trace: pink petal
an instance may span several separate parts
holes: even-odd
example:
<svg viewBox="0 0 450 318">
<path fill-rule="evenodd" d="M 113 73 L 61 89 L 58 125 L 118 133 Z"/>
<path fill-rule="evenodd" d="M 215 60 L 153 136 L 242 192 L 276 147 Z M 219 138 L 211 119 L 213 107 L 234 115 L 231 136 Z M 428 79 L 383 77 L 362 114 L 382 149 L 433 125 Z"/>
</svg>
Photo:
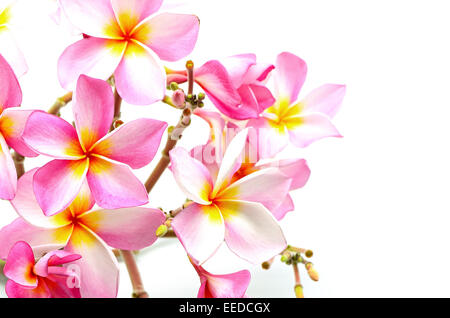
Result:
<svg viewBox="0 0 450 318">
<path fill-rule="evenodd" d="M 12 247 L 8 255 L 7 261 L 4 268 L 4 273 L 6 277 L 12 280 L 21 285 L 29 287 L 37 287 L 38 283 L 36 275 L 33 273 L 33 269 L 35 262 L 34 254 L 30 246 L 25 242 L 19 241 Z"/>
<path fill-rule="evenodd" d="M 302 59 L 288 52 L 285 52 L 278 55 L 275 70 L 275 79 L 277 96 L 280 100 L 284 99 L 288 100 L 290 104 L 295 102 L 306 78 L 307 70 L 307 65 Z"/>
<path fill-rule="evenodd" d="M 250 67 L 246 75 L 245 76 L 244 83 L 251 84 L 256 84 L 260 81 L 260 84 L 267 79 L 269 75 L 275 68 L 275 66 L 271 64 L 260 63 L 256 63 L 256 64 Z"/>
<path fill-rule="evenodd" d="M 31 149 L 23 140 L 22 137 L 25 126 L 29 117 L 33 111 L 29 110 L 23 110 L 16 108 L 10 108 L 5 110 L 0 117 L 0 131 L 3 135 L 8 145 L 22 155 L 28 157 L 36 157 L 38 154 Z"/>
<path fill-rule="evenodd" d="M 62 211 L 68 207 L 77 196 L 85 179 L 89 166 L 89 160 L 70 161 L 64 160 L 53 160 L 44 166 L 38 169 L 35 174 L 33 180 L 33 187 L 37 202 L 46 216 L 52 216 Z"/>
<path fill-rule="evenodd" d="M 67 47 L 58 60 L 58 77 L 59 81 L 64 88 L 68 90 L 74 90 L 77 79 L 80 75 L 84 74 L 88 76 L 106 80 L 113 74 L 120 62 L 126 49 L 127 43 L 124 41 L 110 40 L 90 37 L 81 40 Z"/>
<path fill-rule="evenodd" d="M 33 179 L 38 167 L 27 172 L 18 180 L 17 191 L 15 198 L 10 202 L 18 214 L 28 223 L 37 227 L 53 229 L 65 226 L 71 224 L 71 216 L 70 212 L 66 211 L 50 217 L 45 216 L 40 207 L 35 197 L 33 187 Z"/>
<path fill-rule="evenodd" d="M 81 144 L 88 152 L 96 142 L 107 134 L 111 126 L 114 115 L 114 97 L 110 86 L 107 82 L 81 75 L 77 82 L 76 92 L 74 97 L 73 110 L 76 128 Z"/>
<path fill-rule="evenodd" d="M 1 134 L 0 135 L 0 189 L 0 199 L 10 200 L 13 199 L 16 193 L 17 185 L 17 178 L 16 169 L 7 144 L 5 140 Z"/>
<path fill-rule="evenodd" d="M 143 22 L 133 33 L 133 37 L 137 40 L 151 48 L 162 60 L 169 61 L 177 61 L 189 55 L 193 50 L 197 41 L 199 29 L 199 20 L 197 16 L 184 14 L 162 13 Z"/>
<path fill-rule="evenodd" d="M 142 168 L 151 162 L 158 150 L 162 137 L 167 127 L 167 123 L 160 121 L 151 119 L 141 118 L 128 123 L 121 126 L 96 144 L 92 150 L 92 152 L 110 159 L 124 163 L 135 169 Z"/>
<path fill-rule="evenodd" d="M 204 289 L 201 288 L 197 296 L 199 298 L 240 298 L 244 297 L 249 284 L 251 279 L 250 271 L 244 270 L 230 274 L 220 275 L 215 275 L 207 272 L 203 270 L 204 272 L 203 274 L 206 279 L 202 285 L 204 285 Z"/>
<path fill-rule="evenodd" d="M 0 87 L 3 87 L 0 91 L 0 114 L 6 108 L 19 106 L 22 101 L 22 94 L 20 86 L 14 72 L 6 60 L 0 54 Z"/>
<path fill-rule="evenodd" d="M 103 208 L 111 209 L 140 206 L 148 203 L 148 195 L 144 186 L 131 171 L 129 167 L 125 165 L 111 162 L 104 158 L 96 157 L 92 157 L 90 163 L 90 167 L 87 175 L 88 183 L 97 204 Z"/>
<path fill-rule="evenodd" d="M 137 105 L 148 105 L 154 103 L 163 99 L 165 95 L 166 85 L 166 81 L 165 72 L 158 59 L 148 48 L 134 42 L 130 42 L 127 47 L 126 51 L 123 58 L 115 72 L 115 81 L 117 89 L 120 95 L 126 102 Z"/>
<path fill-rule="evenodd" d="M 170 151 L 171 166 L 171 170 L 178 185 L 188 198 L 198 203 L 207 205 L 210 204 L 210 200 L 209 196 L 213 187 L 211 177 L 206 167 L 199 161 L 191 157 L 187 151 L 180 147 L 178 147 Z"/>
<path fill-rule="evenodd" d="M 72 125 L 60 118 L 42 111 L 34 111 L 29 117 L 23 133 L 23 138 L 26 144 L 38 153 L 59 159 L 80 159 L 85 156 L 78 139 L 76 131 Z"/>
<path fill-rule="evenodd" d="M 39 279 L 37 288 L 27 288 L 20 285 L 11 280 L 7 281 L 5 288 L 6 293 L 9 298 L 51 298 L 51 293 L 49 289 L 43 280 L 44 279 Z"/>
<path fill-rule="evenodd" d="M 21 218 L 18 218 L 10 224 L 4 227 L 0 231 L 0 240 L 3 244 L 0 244 L 0 259 L 6 259 L 9 251 L 16 242 L 20 241 L 24 241 L 34 248 L 36 254 L 40 256 L 37 251 L 45 251 L 57 249 L 65 246 L 72 232 L 72 225 L 70 225 L 55 229 L 49 229 L 41 228 L 31 225 Z"/>
<path fill-rule="evenodd" d="M 70 253 L 66 251 L 62 250 L 56 250 L 48 253 L 39 260 L 34 267 L 34 273 L 41 277 L 47 277 L 49 274 L 49 266 L 57 266 L 73 262 L 81 258 L 81 255 Z M 61 275 L 62 271 L 57 274 Z M 63 274 L 66 275 L 68 274 Z"/>
<path fill-rule="evenodd" d="M 132 208 L 111 210 L 101 210 L 87 213 L 81 217 L 80 222 L 94 232 L 110 246 L 114 248 L 128 250 L 140 250 L 153 244 L 157 239 L 155 232 L 159 226 L 163 224 L 166 219 L 164 214 L 158 209 L 136 207 Z"/>
<path fill-rule="evenodd" d="M 289 140 L 289 136 L 285 128 L 281 129 L 280 128 L 271 126 L 270 121 L 264 117 L 257 119 L 253 119 L 248 122 L 247 127 L 252 127 L 249 130 L 249 135 L 254 137 L 249 139 L 252 148 L 257 150 L 257 153 L 260 159 L 272 158 L 284 149 L 288 144 Z"/>
<path fill-rule="evenodd" d="M 226 69 L 220 62 L 214 60 L 206 63 L 198 69 L 195 69 L 195 80 L 204 90 L 213 104 L 225 115 L 232 118 L 239 115 L 239 106 L 241 102 L 241 99 L 236 89 L 233 85 Z"/>
<path fill-rule="evenodd" d="M 306 184 L 310 176 L 311 171 L 305 159 L 285 159 L 283 160 L 276 161 L 261 165 L 257 165 L 259 169 L 263 169 L 271 167 L 277 168 L 279 171 L 292 180 L 290 190 L 293 190 L 301 188 Z"/>
<path fill-rule="evenodd" d="M 298 147 L 305 147 L 315 141 L 328 137 L 342 137 L 338 131 L 327 116 L 317 113 L 312 113 L 314 114 L 309 114 L 302 117 L 297 117 L 289 119 L 291 127 L 288 127 L 289 131 L 290 139 L 293 144 Z"/>
<path fill-rule="evenodd" d="M 302 103 L 305 107 L 305 111 L 312 112 L 319 112 L 325 114 L 331 118 L 335 116 L 339 109 L 341 105 L 346 92 L 346 86 L 342 85 L 326 84 L 315 89 L 311 92 L 303 99 Z"/>
<path fill-rule="evenodd" d="M 236 55 L 226 58 L 221 61 L 223 65 L 226 69 L 233 84 L 235 88 L 240 87 L 244 82 L 246 75 L 251 67 L 256 64 L 256 54 L 239 54 L 241 55 Z"/>
<path fill-rule="evenodd" d="M 14 71 L 17 77 L 24 75 L 28 70 L 28 66 L 26 62 L 25 58 L 8 26 L 2 25 L 2 28 L 0 30 L 0 53 L 4 58 L 10 65 Z"/>
<path fill-rule="evenodd" d="M 213 190 L 212 197 L 215 197 L 219 192 L 227 187 L 230 183 L 232 179 L 234 174 L 240 167 L 243 161 L 243 156 L 247 139 L 248 134 L 248 130 L 246 129 L 237 134 L 230 143 L 227 148 L 223 158 Z"/>
<path fill-rule="evenodd" d="M 135 26 L 137 26 L 140 22 L 160 9 L 163 1 L 161 0 L 129 0 L 125 1 L 121 0 L 111 0 L 112 7 L 114 11 L 120 26 L 123 31 L 127 34 L 131 32 Z"/>
<path fill-rule="evenodd" d="M 188 253 L 197 263 L 203 263 L 214 254 L 224 240 L 225 229 L 222 217 L 219 211 L 215 205 L 204 206 L 194 203 L 187 207 L 174 218 L 171 224 L 177 236 L 178 237 Z"/>
<path fill-rule="evenodd" d="M 275 99 L 269 89 L 262 85 L 250 84 L 249 86 L 257 102 L 258 108 L 258 112 L 259 114 L 265 110 L 267 108 L 271 106 L 276 102 Z"/>
<path fill-rule="evenodd" d="M 60 0 L 60 4 L 65 13 L 75 27 L 82 31 L 83 33 L 93 37 L 108 38 L 116 39 L 122 37 L 122 33 L 116 19 L 110 0 L 97 0 L 93 1 L 77 0 Z"/>
<path fill-rule="evenodd" d="M 76 287 L 77 278 L 79 282 L 79 278 L 75 277 L 71 278 L 66 276 L 56 275 L 50 275 L 45 278 L 39 279 L 43 281 L 48 288 L 51 294 L 51 298 L 82 298 L 80 293 L 79 288 L 73 287 L 69 287 L 73 284 Z"/>
<path fill-rule="evenodd" d="M 95 200 L 87 182 L 87 178 L 85 178 L 79 192 L 68 208 L 68 211 L 69 209 L 71 215 L 76 216 L 80 215 L 86 212 L 91 210 L 95 204 Z"/>
<path fill-rule="evenodd" d="M 234 112 L 234 119 L 238 119 L 243 120 L 253 118 L 258 118 L 261 113 L 268 107 L 272 106 L 275 101 L 272 95 L 268 89 L 262 86 L 254 85 L 243 85 L 237 90 L 241 98 L 241 104 L 238 111 Z"/>
<path fill-rule="evenodd" d="M 287 195 L 290 188 L 291 180 L 281 173 L 275 168 L 268 168 L 250 174 L 232 184 L 220 193 L 220 195 L 217 199 L 258 202 L 263 204 L 266 208 L 270 210 L 280 205 L 280 204 Z"/>
<path fill-rule="evenodd" d="M 225 241 L 231 251 L 242 258 L 252 263 L 260 263 L 274 256 L 284 250 L 286 246 L 286 242 L 282 231 L 277 222 L 268 210 L 262 204 L 242 201 L 219 201 L 217 205 L 223 216 L 226 228 Z"/>
<path fill-rule="evenodd" d="M 89 230 L 81 226 L 77 226 L 74 230 L 70 240 L 64 250 L 76 254 L 82 255 L 82 258 L 74 262 L 74 265 L 79 266 L 80 274 L 80 291 L 83 298 L 114 298 L 117 296 L 119 277 L 119 270 L 117 261 L 111 250 L 105 244 L 102 240 Z"/>
<path fill-rule="evenodd" d="M 287 195 L 282 203 L 278 206 L 274 208 L 270 209 L 270 211 L 278 221 L 283 219 L 288 212 L 294 211 L 295 208 L 294 203 L 291 196 Z"/>
</svg>

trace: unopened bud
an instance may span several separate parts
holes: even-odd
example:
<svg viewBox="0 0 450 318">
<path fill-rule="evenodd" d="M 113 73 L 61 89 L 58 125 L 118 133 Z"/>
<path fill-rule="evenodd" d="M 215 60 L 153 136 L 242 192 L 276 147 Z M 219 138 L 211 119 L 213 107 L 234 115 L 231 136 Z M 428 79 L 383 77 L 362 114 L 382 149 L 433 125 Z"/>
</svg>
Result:
<svg viewBox="0 0 450 318">
<path fill-rule="evenodd" d="M 190 60 L 186 62 L 186 68 L 188 69 L 192 69 L 194 68 L 194 64 L 192 60 Z"/>
<path fill-rule="evenodd" d="M 305 252 L 305 256 L 308 258 L 311 258 L 313 255 L 313 251 L 312 250 L 308 250 Z"/>
<path fill-rule="evenodd" d="M 266 270 L 270 269 L 271 263 L 267 261 L 265 262 L 263 262 L 261 266 L 262 266 L 262 268 Z"/>
<path fill-rule="evenodd" d="M 163 237 L 168 231 L 168 227 L 164 224 L 161 225 L 157 228 L 156 233 L 155 233 L 157 237 Z"/>
<path fill-rule="evenodd" d="M 125 123 L 121 120 L 116 120 L 114 123 L 114 129 L 116 129 Z"/>
<path fill-rule="evenodd" d="M 175 127 L 173 126 L 169 126 L 168 129 L 168 133 L 169 135 L 172 134 L 173 130 L 174 132 Z"/>
<path fill-rule="evenodd" d="M 281 262 L 286 262 L 290 260 L 291 258 L 291 254 L 287 251 L 286 251 L 282 253 L 281 258 L 281 260 L 280 258 Z"/>
<path fill-rule="evenodd" d="M 183 108 L 185 104 L 185 95 L 182 89 L 176 89 L 172 96 L 172 101 L 175 106 L 179 108 Z"/>
<path fill-rule="evenodd" d="M 314 268 L 312 263 L 307 263 L 305 266 L 307 270 L 307 272 L 310 278 L 314 281 L 319 281 L 319 275 L 317 271 Z"/>
<path fill-rule="evenodd" d="M 170 89 L 174 91 L 178 90 L 179 88 L 178 83 L 174 82 L 171 82 L 169 86 Z"/>
<path fill-rule="evenodd" d="M 205 94 L 202 92 L 201 91 L 198 95 L 198 98 L 200 101 L 205 99 Z"/>
<path fill-rule="evenodd" d="M 191 119 L 188 115 L 187 117 L 183 117 L 182 121 L 181 121 L 183 125 L 184 126 L 186 127 L 190 125 L 191 123 Z"/>
<path fill-rule="evenodd" d="M 204 107 L 204 103 L 202 102 L 198 102 L 197 106 L 200 108 L 203 108 Z"/>
<path fill-rule="evenodd" d="M 294 289 L 296 297 L 297 298 L 304 298 L 303 290 L 303 286 L 300 284 L 296 285 L 295 285 Z"/>
</svg>

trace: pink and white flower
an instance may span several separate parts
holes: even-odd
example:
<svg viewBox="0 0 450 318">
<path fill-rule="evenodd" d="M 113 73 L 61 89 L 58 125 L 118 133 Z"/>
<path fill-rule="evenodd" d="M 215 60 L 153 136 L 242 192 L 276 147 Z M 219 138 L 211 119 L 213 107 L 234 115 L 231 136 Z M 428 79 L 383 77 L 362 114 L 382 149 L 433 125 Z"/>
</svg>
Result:
<svg viewBox="0 0 450 318">
<path fill-rule="evenodd" d="M 21 138 L 27 119 L 32 111 L 15 109 L 22 103 L 22 94 L 20 86 L 16 77 L 12 69 L 4 58 L 0 54 L 0 181 L 0 199 L 5 199 L 10 200 L 14 198 L 17 186 L 17 177 L 16 170 L 9 148 L 10 146 L 19 153 L 24 156 L 32 157 L 38 155 L 26 145 Z"/>
<path fill-rule="evenodd" d="M 166 61 L 176 61 L 191 53 L 197 41 L 199 26 L 199 19 L 194 15 L 163 13 L 153 16 L 161 6 L 163 0 L 98 0 L 94 1 L 74 0 L 60 0 L 61 6 L 67 16 L 75 27 L 88 36 L 68 47 L 61 56 L 58 63 L 58 75 L 61 85 L 68 90 L 72 89 L 78 77 L 83 74 L 105 80 L 114 74 L 117 89 L 121 97 L 126 101 L 133 104 L 142 105 L 152 104 L 165 98 L 166 80 L 164 69 L 160 64 L 160 59 Z"/>
<path fill-rule="evenodd" d="M 326 84 L 314 90 L 301 101 L 297 101 L 298 96 L 306 77 L 307 69 L 306 63 L 298 57 L 290 53 L 285 52 L 278 55 L 274 74 L 276 89 L 276 103 L 265 111 L 259 119 L 250 120 L 247 126 L 257 128 L 260 134 L 259 141 L 270 144 L 273 155 L 282 150 L 289 142 L 298 147 L 305 147 L 317 140 L 327 137 L 342 137 L 330 120 L 338 111 L 342 103 L 346 89 L 345 85 Z"/>
<path fill-rule="evenodd" d="M 291 181 L 275 169 L 266 169 L 250 175 L 232 183 L 233 176 L 241 165 L 242 155 L 247 139 L 247 131 L 243 130 L 235 137 L 228 147 L 214 182 L 208 169 L 199 161 L 191 157 L 189 153 L 183 148 L 176 148 L 170 152 L 171 164 L 171 169 L 178 184 L 192 202 L 173 219 L 172 226 L 177 236 L 189 254 L 196 263 L 201 264 L 214 254 L 224 240 L 230 250 L 242 258 L 253 263 L 261 262 L 270 258 L 283 250 L 287 245 L 282 231 L 277 222 L 270 212 L 262 203 L 266 204 L 281 197 L 285 197 L 289 189 Z"/>
<path fill-rule="evenodd" d="M 28 67 L 22 52 L 18 47 L 11 30 L 11 23 L 13 8 L 16 0 L 3 0 L 0 4 L 0 53 L 8 62 L 11 66 L 17 76 L 20 76 L 27 72 Z"/>
<path fill-rule="evenodd" d="M 259 135 L 249 128 L 249 135 L 247 140 L 245 156 L 238 170 L 233 175 L 232 182 L 237 181 L 253 173 L 270 168 L 276 169 L 287 178 L 291 179 L 289 191 L 291 191 L 302 188 L 307 182 L 311 172 L 305 159 L 290 159 L 272 160 L 267 162 L 263 162 L 259 159 L 266 158 L 265 154 L 269 152 L 267 148 L 271 146 L 265 143 L 259 143 L 256 139 Z M 223 118 L 219 113 L 201 110 L 197 110 L 197 115 L 204 119 L 210 125 L 210 135 L 208 143 L 205 145 L 196 147 L 191 151 L 191 155 L 196 159 L 201 161 L 208 169 L 214 180 L 218 172 L 223 155 L 232 139 L 241 129 L 237 126 Z M 295 207 L 289 192 L 284 198 L 280 197 L 278 201 L 267 202 L 265 206 L 270 210 L 277 220 L 281 220 L 285 216 L 287 212 L 293 211 Z"/>
<path fill-rule="evenodd" d="M 92 210 L 95 201 L 86 181 L 82 186 L 77 197 L 68 208 L 61 213 L 50 217 L 44 215 L 35 198 L 33 190 L 33 180 L 38 170 L 33 169 L 22 176 L 18 183 L 18 190 L 15 199 L 11 202 L 20 217 L 7 226 L 0 230 L 0 258 L 5 259 L 10 248 L 18 241 L 26 241 L 37 251 L 64 247 L 64 251 L 82 255 L 82 259 L 78 259 L 75 263 L 80 269 L 80 292 L 83 297 L 116 297 L 117 293 L 119 271 L 117 261 L 110 247 L 126 250 L 138 250 L 152 245 L 157 239 L 154 231 L 165 222 L 165 215 L 157 209 L 139 207 L 110 210 Z"/>
<path fill-rule="evenodd" d="M 79 277 L 76 276 L 76 271 L 71 271 L 67 266 L 61 266 L 78 260 L 82 257 L 79 255 L 60 250 L 51 251 L 41 258 L 36 263 L 32 248 L 26 242 L 20 241 L 15 243 L 9 252 L 4 269 L 5 276 L 9 279 L 6 284 L 6 294 L 11 298 L 80 298 L 80 292 L 77 286 Z"/>
<path fill-rule="evenodd" d="M 225 274 L 221 275 L 213 274 L 207 271 L 201 266 L 199 266 L 192 262 L 192 264 L 199 276 L 201 284 L 197 297 L 200 298 L 246 298 L 246 294 L 245 294 L 251 279 L 251 275 L 248 270 L 244 270 L 229 274 Z"/>
<path fill-rule="evenodd" d="M 137 169 L 146 166 L 153 158 L 156 153 L 167 123 L 151 119 L 138 119 L 121 126 L 108 135 L 114 117 L 114 99 L 111 88 L 105 81 L 91 78 L 83 75 L 79 78 L 74 98 L 73 109 L 75 129 L 71 124 L 60 118 L 41 111 L 35 111 L 29 117 L 23 136 L 26 143 L 37 153 L 55 158 L 37 171 L 34 178 L 34 192 L 41 208 L 47 216 L 53 215 L 67 208 L 78 194 L 83 184 L 87 181 L 97 204 L 101 207 L 111 209 L 138 206 L 148 203 L 148 196 L 144 186 L 134 175 L 130 168 Z"/>
</svg>

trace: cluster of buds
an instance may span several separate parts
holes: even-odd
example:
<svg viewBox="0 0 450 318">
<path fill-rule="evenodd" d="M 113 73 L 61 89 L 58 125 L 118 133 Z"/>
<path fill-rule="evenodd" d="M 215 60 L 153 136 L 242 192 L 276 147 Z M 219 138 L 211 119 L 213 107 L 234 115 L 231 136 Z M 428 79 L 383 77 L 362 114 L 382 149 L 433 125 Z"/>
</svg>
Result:
<svg viewBox="0 0 450 318">
<path fill-rule="evenodd" d="M 204 107 L 204 100 L 207 96 L 201 91 L 198 95 L 194 94 L 185 94 L 184 90 L 180 88 L 176 82 L 171 82 L 168 88 L 173 91 L 171 99 L 171 104 L 175 107 L 181 109 L 185 109 L 188 103 L 191 109 L 193 110 L 197 108 L 201 108 Z"/>
</svg>

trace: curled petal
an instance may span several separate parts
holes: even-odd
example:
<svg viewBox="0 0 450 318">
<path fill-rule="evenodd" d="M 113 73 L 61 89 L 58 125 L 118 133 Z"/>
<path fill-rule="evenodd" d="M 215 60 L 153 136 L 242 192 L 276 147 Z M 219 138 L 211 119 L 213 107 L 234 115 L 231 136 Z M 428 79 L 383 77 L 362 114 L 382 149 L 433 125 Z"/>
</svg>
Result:
<svg viewBox="0 0 450 318">
<path fill-rule="evenodd" d="M 169 61 L 176 61 L 189 55 L 193 50 L 197 41 L 199 29 L 199 20 L 197 16 L 184 14 L 164 13 L 150 18 L 139 25 L 133 34 L 135 39 L 146 45 L 154 51 L 162 60 Z"/>
<path fill-rule="evenodd" d="M 256 64 L 256 54 L 239 54 L 241 55 L 236 55 L 226 58 L 221 61 L 228 73 L 233 84 L 236 88 L 244 84 L 244 80 L 249 70 L 252 66 Z"/>
<path fill-rule="evenodd" d="M 107 134 L 110 128 L 114 115 L 114 97 L 110 86 L 107 82 L 82 75 L 78 79 L 76 91 L 74 98 L 73 109 L 76 127 L 81 144 L 88 152 L 96 142 Z"/>
<path fill-rule="evenodd" d="M 19 241 L 12 247 L 8 255 L 7 261 L 4 268 L 4 272 L 5 276 L 17 283 L 24 286 L 31 287 L 37 287 L 38 283 L 36 274 L 32 271 L 35 263 L 34 255 L 32 249 L 27 243 L 23 241 Z"/>
<path fill-rule="evenodd" d="M 128 250 L 139 250 L 151 245 L 157 240 L 156 231 L 159 226 L 163 224 L 166 219 L 164 213 L 157 209 L 143 208 L 139 206 L 134 208 L 129 208 L 110 210 L 100 210 L 87 213 L 82 216 L 80 221 L 94 232 L 110 246 L 114 248 Z"/>
<path fill-rule="evenodd" d="M 138 169 L 143 167 L 150 163 L 158 150 L 162 136 L 168 125 L 164 122 L 151 119 L 141 118 L 123 125 L 98 142 L 92 150 L 92 152 L 110 159 L 124 163 L 134 169 Z"/>
<path fill-rule="evenodd" d="M 49 266 L 57 266 L 73 262 L 81 258 L 81 255 L 70 253 L 66 251 L 62 250 L 56 250 L 50 252 L 46 254 L 41 258 L 39 260 L 34 267 L 34 273 L 41 277 L 47 277 L 49 274 Z M 65 271 L 58 271 L 58 275 L 63 275 L 65 276 L 69 274 Z"/>
<path fill-rule="evenodd" d="M 250 282 L 251 276 L 249 271 L 245 270 L 229 274 L 221 275 L 217 275 L 209 273 L 202 269 L 201 270 L 200 274 L 202 285 L 197 296 L 199 298 L 243 298 Z"/>
<path fill-rule="evenodd" d="M 2 88 L 0 91 L 0 114 L 6 108 L 11 107 L 15 107 L 20 105 L 22 101 L 22 94 L 21 89 L 16 76 L 13 70 L 5 59 L 1 54 L 0 56 L 0 87 Z M 0 30 L 0 35 L 2 32 Z"/>
<path fill-rule="evenodd" d="M 0 131 L 3 135 L 8 145 L 22 155 L 28 157 L 36 157 L 38 154 L 34 151 L 26 144 L 22 138 L 23 133 L 29 116 L 34 112 L 30 110 L 24 110 L 16 108 L 5 109 L 0 118 Z"/>
<path fill-rule="evenodd" d="M 90 166 L 87 176 L 88 183 L 97 204 L 103 208 L 111 209 L 140 206 L 148 203 L 148 195 L 144 186 L 136 177 L 132 172 L 129 167 L 123 164 L 112 162 L 105 158 L 95 157 L 91 157 Z"/>
<path fill-rule="evenodd" d="M 222 217 L 219 211 L 215 205 L 204 206 L 194 203 L 188 206 L 175 217 L 172 222 L 172 226 L 177 236 L 180 240 L 189 255 L 193 258 L 196 263 L 203 263 L 214 254 L 224 240 L 225 229 Z"/>
<path fill-rule="evenodd" d="M 287 195 L 281 204 L 274 208 L 270 209 L 270 211 L 278 221 L 283 219 L 288 212 L 294 211 L 295 208 L 294 203 L 291 196 Z"/>
<path fill-rule="evenodd" d="M 51 291 L 45 283 L 43 279 L 38 279 L 38 284 L 36 288 L 27 288 L 10 280 L 7 281 L 5 288 L 6 293 L 9 298 L 51 298 Z"/>
</svg>

